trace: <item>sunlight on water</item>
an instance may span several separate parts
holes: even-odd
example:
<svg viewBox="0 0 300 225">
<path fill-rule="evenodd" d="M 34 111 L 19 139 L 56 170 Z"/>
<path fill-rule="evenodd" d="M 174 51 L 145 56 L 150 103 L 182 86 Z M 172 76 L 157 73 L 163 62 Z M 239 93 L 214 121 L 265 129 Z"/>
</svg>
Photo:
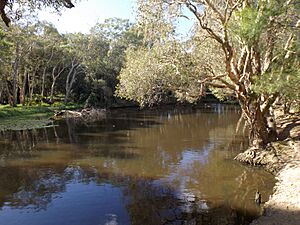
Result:
<svg viewBox="0 0 300 225">
<path fill-rule="evenodd" d="M 217 105 L 208 109 L 171 109 L 142 111 L 134 110 L 123 110 L 113 111 L 105 120 L 92 123 L 80 123 L 70 120 L 58 122 L 58 126 L 45 129 L 0 133 L 0 225 L 54 225 L 148 224 L 247 224 L 260 213 L 260 208 L 254 204 L 254 194 L 257 188 L 263 195 L 263 201 L 267 201 L 274 184 L 274 177 L 261 169 L 244 166 L 232 160 L 235 155 L 246 148 L 247 144 L 243 135 L 234 131 L 240 115 L 238 109 L 232 106 Z"/>
</svg>

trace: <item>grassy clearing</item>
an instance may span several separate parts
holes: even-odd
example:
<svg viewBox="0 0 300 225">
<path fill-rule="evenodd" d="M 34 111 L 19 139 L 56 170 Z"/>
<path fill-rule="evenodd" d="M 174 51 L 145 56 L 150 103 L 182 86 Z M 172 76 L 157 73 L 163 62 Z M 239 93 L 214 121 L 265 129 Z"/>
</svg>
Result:
<svg viewBox="0 0 300 225">
<path fill-rule="evenodd" d="M 56 103 L 52 105 L 45 104 L 33 106 L 24 106 L 18 105 L 17 107 L 13 107 L 6 105 L 0 105 L 0 131 L 9 130 L 21 130 L 28 129 L 41 128 L 47 126 L 53 122 L 48 118 L 53 115 L 54 110 L 65 109 L 76 109 L 80 108 L 80 105 L 68 104 L 70 105 L 65 105 L 61 103 Z"/>
<path fill-rule="evenodd" d="M 33 106 L 23 106 L 19 105 L 16 107 L 12 107 L 8 105 L 0 105 L 0 118 L 21 117 L 31 117 L 29 116 L 40 117 L 49 116 L 55 111 L 53 110 L 66 109 L 77 109 L 81 107 L 81 105 L 72 104 L 66 105 L 65 105 L 61 103 L 56 103 L 52 105 L 45 104 Z"/>
<path fill-rule="evenodd" d="M 29 117 L 35 115 L 33 116 L 41 117 L 50 115 L 53 111 L 51 108 L 44 106 L 23 106 L 13 107 L 5 105 L 1 105 L 0 108 L 0 118 L 22 117 Z"/>
</svg>

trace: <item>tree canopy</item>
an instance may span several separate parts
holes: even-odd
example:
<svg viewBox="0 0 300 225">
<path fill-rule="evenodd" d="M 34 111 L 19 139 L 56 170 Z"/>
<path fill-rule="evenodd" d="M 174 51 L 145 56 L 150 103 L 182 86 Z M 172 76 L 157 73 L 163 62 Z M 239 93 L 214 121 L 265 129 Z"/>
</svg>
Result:
<svg viewBox="0 0 300 225">
<path fill-rule="evenodd" d="M 120 76 L 119 95 L 146 104 L 160 99 L 151 97 L 157 88 L 160 94 L 172 87 L 173 94 L 180 99 L 182 95 L 176 94 L 185 89 L 185 96 L 194 96 L 194 88 L 184 88 L 186 83 L 198 85 L 198 98 L 203 94 L 203 86 L 214 90 L 220 89 L 225 93 L 233 94 L 240 103 L 244 117 L 250 129 L 250 138 L 252 146 L 259 146 L 264 145 L 274 138 L 271 134 L 271 129 L 267 123 L 267 117 L 272 115 L 271 106 L 279 98 L 300 98 L 293 91 L 299 89 L 299 16 L 300 8 L 296 1 L 291 0 L 287 1 L 273 0 L 268 1 L 228 0 L 221 1 L 205 0 L 201 1 L 183 0 L 178 1 L 174 0 L 166 1 L 149 0 L 145 1 L 138 1 L 140 14 L 138 23 L 142 25 L 147 36 L 158 37 L 153 39 L 147 49 L 136 50 L 136 53 L 128 52 L 127 64 Z M 197 22 L 191 44 L 180 49 L 172 48 L 174 52 L 168 52 L 168 43 L 174 36 L 171 29 L 174 18 L 182 17 L 187 10 L 191 12 Z M 185 70 L 176 70 L 173 62 L 177 60 L 180 64 L 185 66 Z M 156 20 L 168 24 L 168 26 L 155 26 Z M 148 13 L 150 8 L 158 10 L 155 14 Z M 180 82 L 185 75 L 186 82 Z M 181 55 L 182 51 L 188 52 L 183 56 Z M 184 43 L 177 41 L 183 47 Z M 173 83 L 175 77 L 177 78 L 177 82 Z M 139 57 L 143 54 L 147 57 Z M 189 60 L 192 54 L 193 60 Z"/>
<path fill-rule="evenodd" d="M 106 20 L 104 23 L 99 23 L 94 26 L 89 34 L 76 33 L 70 34 L 60 34 L 54 26 L 46 22 L 33 22 L 26 25 L 13 25 L 4 33 L 1 29 L 0 38 L 1 63 L 0 76 L 0 103 L 8 103 L 15 107 L 18 103 L 30 105 L 45 102 L 52 104 L 63 97 L 65 102 L 73 101 L 90 106 L 104 107 L 114 103 L 115 99 L 113 94 L 117 82 L 117 77 L 124 63 L 126 49 L 142 44 L 141 39 L 134 31 L 134 27 L 129 21 L 116 18 Z"/>
<path fill-rule="evenodd" d="M 34 11 L 37 10 L 47 7 L 49 7 L 53 8 L 58 11 L 63 7 L 71 8 L 74 7 L 73 1 L 69 0 L 33 0 L 29 1 L 15 0 L 0 0 L 0 14 L 3 21 L 8 27 L 11 21 L 11 20 L 10 16 L 14 16 L 15 19 L 19 18 L 22 14 L 24 10 Z"/>
</svg>

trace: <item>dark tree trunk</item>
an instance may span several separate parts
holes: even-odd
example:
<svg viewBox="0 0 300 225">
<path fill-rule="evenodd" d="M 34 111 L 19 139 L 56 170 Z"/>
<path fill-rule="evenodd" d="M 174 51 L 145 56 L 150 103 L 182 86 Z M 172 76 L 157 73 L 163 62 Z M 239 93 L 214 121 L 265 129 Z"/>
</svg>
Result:
<svg viewBox="0 0 300 225">
<path fill-rule="evenodd" d="M 267 123 L 267 119 L 260 113 L 262 112 L 257 112 L 257 113 L 256 117 L 250 119 L 252 119 L 250 126 L 250 127 L 249 137 L 250 145 L 257 148 L 263 147 L 267 145 L 270 141 L 269 137 L 269 133 Z"/>
<path fill-rule="evenodd" d="M 245 102 L 240 101 L 240 103 L 242 110 L 243 115 L 246 121 L 249 128 L 249 143 L 251 147 L 260 148 L 262 148 L 272 141 L 274 141 L 277 139 L 276 126 L 270 126 L 270 123 L 268 123 L 269 113 L 269 109 L 263 108 L 262 110 L 262 107 L 259 103 L 255 102 L 246 104 Z"/>
</svg>

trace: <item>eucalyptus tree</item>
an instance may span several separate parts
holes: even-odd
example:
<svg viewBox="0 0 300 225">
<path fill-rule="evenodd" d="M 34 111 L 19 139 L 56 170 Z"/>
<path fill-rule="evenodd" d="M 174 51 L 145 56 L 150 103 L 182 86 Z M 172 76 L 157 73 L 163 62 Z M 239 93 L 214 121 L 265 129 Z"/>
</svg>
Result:
<svg viewBox="0 0 300 225">
<path fill-rule="evenodd" d="M 12 51 L 12 44 L 7 38 L 7 33 L 6 33 L 0 28 L 0 73 L 0 103 L 2 103 L 5 97 L 6 95 L 7 97 L 7 84 L 6 79 L 8 72 L 10 68 L 11 55 Z"/>
<path fill-rule="evenodd" d="M 6 88 L 8 101 L 10 105 L 15 107 L 18 102 L 17 95 L 18 91 L 18 87 L 20 83 L 20 79 L 19 76 L 24 58 L 30 50 L 29 42 L 27 41 L 29 36 L 28 29 L 24 28 L 23 30 L 20 26 L 16 26 L 11 27 L 11 28 L 6 34 L 6 40 L 10 42 L 11 44 L 9 60 L 2 62 L 7 69 L 3 75 L 6 83 Z"/>
<path fill-rule="evenodd" d="M 126 49 L 132 46 L 137 46 L 141 44 L 141 37 L 134 32 L 134 25 L 127 20 L 116 18 L 112 18 L 110 19 L 106 19 L 103 23 L 99 23 L 92 27 L 91 32 L 88 38 L 88 46 L 84 63 L 87 78 L 91 90 L 87 101 L 87 105 L 102 106 L 108 106 L 115 100 L 113 94 L 113 93 L 118 82 L 117 78 L 125 61 L 125 53 Z"/>
<path fill-rule="evenodd" d="M 175 96 L 180 101 L 185 101 L 193 102 L 198 100 L 201 93 L 204 93 L 204 86 L 198 84 L 199 75 L 202 72 L 196 64 L 201 64 L 196 54 L 191 54 L 194 46 L 187 42 L 181 42 L 177 39 L 175 21 L 174 17 L 167 17 L 164 6 L 160 4 L 153 5 L 151 2 L 143 2 L 139 7 L 139 12 L 137 18 L 137 32 L 143 35 L 143 44 L 139 48 L 133 47 L 126 50 L 126 63 L 119 76 L 120 83 L 118 84 L 116 94 L 120 97 L 138 102 L 141 106 L 152 105 L 160 102 L 164 103 Z"/>
<path fill-rule="evenodd" d="M 18 75 L 19 74 L 21 59 L 25 49 L 23 44 L 24 40 L 22 36 L 22 31 L 18 26 L 10 28 L 12 29 L 8 32 L 2 32 L 1 39 L 1 63 L 0 61 L 1 67 L 1 89 L 2 97 L 6 98 L 1 100 L 8 103 L 12 106 L 16 106 L 17 102 Z"/>
<path fill-rule="evenodd" d="M 13 45 L 15 49 L 18 50 L 18 55 L 16 50 L 13 55 L 14 57 L 18 57 L 18 61 L 13 60 L 13 70 L 17 80 L 15 88 L 15 93 L 19 91 L 20 103 L 24 105 L 26 102 L 26 96 L 30 97 L 29 98 L 29 104 L 31 105 L 33 100 L 33 96 L 37 94 L 42 82 L 40 74 L 44 64 L 45 59 L 43 58 L 45 57 L 44 53 L 45 39 L 40 32 L 39 24 L 30 24 L 26 26 L 14 25 L 8 32 L 11 36 L 11 40 L 13 40 Z M 17 99 L 14 100 L 17 102 Z"/>
<path fill-rule="evenodd" d="M 191 13 L 198 23 L 196 29 L 207 40 L 212 44 L 213 48 L 205 48 L 203 55 L 212 55 L 217 48 L 219 54 L 212 56 L 211 66 L 207 63 L 198 65 L 200 73 L 197 80 L 198 84 L 231 91 L 238 100 L 250 130 L 249 135 L 250 145 L 257 147 L 263 146 L 276 138 L 268 125 L 267 120 L 272 105 L 281 92 L 283 86 L 287 91 L 291 85 L 296 90 L 299 86 L 299 16 L 300 11 L 298 2 L 294 0 L 283 1 L 279 0 L 261 0 L 257 1 L 245 0 L 224 0 L 220 1 L 210 0 L 168 0 L 162 1 L 154 0 L 138 1 L 140 12 L 144 15 L 144 11 L 153 8 L 163 9 L 163 17 L 157 19 L 173 18 L 184 15 L 187 10 Z M 143 16 L 144 24 L 151 23 L 152 17 Z M 222 62 L 222 68 L 216 69 L 215 62 Z M 153 23 L 152 28 L 160 28 Z M 262 86 L 268 82 L 267 89 Z M 195 52 L 202 52 L 196 48 Z M 297 81 L 293 85 L 291 81 Z M 194 48 L 198 47 L 195 43 Z"/>
<path fill-rule="evenodd" d="M 36 35 L 36 28 L 34 25 L 34 30 L 32 34 L 28 34 L 30 35 L 27 41 L 29 41 L 28 46 L 29 50 L 26 55 L 26 59 L 24 56 L 24 71 L 27 71 L 27 76 L 28 94 L 29 100 L 28 105 L 32 105 L 33 100 L 33 96 L 39 84 L 40 78 L 39 74 L 44 60 L 43 57 L 43 39 Z M 26 86 L 26 82 L 24 82 L 23 85 Z M 26 72 L 24 72 L 25 77 L 26 76 Z M 24 95 L 25 97 L 25 92 Z"/>
<path fill-rule="evenodd" d="M 55 9 L 56 11 L 60 11 L 63 7 L 70 8 L 74 7 L 74 4 L 71 2 L 75 2 L 77 1 L 65 0 L 33 0 L 29 1 L 17 0 L 0 0 L 0 14 L 3 21 L 8 27 L 11 21 L 11 20 L 10 16 L 14 16 L 13 20 L 16 20 L 21 17 L 22 17 L 22 13 L 25 11 L 30 11 L 31 13 L 35 11 L 40 10 L 46 7 L 49 7 Z"/>
<path fill-rule="evenodd" d="M 199 76 L 202 72 L 197 65 L 197 63 L 202 63 L 192 54 L 185 48 L 188 47 L 174 40 L 165 43 L 163 47 L 159 44 L 152 45 L 150 52 L 147 47 L 139 48 L 138 50 L 130 49 L 127 52 L 127 63 L 119 75 L 120 83 L 118 84 L 116 94 L 119 96 L 128 100 L 133 100 L 137 102 L 142 106 L 160 103 L 165 103 L 171 100 L 175 97 L 180 101 L 194 102 L 198 100 L 200 95 L 204 94 L 204 85 L 199 85 Z"/>
<path fill-rule="evenodd" d="M 50 101 L 54 100 L 53 99 L 54 90 L 56 79 L 60 76 L 52 72 L 57 69 L 58 65 L 57 66 L 59 60 L 63 63 L 64 60 L 60 59 L 63 58 L 63 53 L 60 48 L 65 44 L 65 39 L 52 24 L 45 22 L 38 22 L 37 27 L 38 25 L 38 35 L 43 41 L 43 57 L 42 74 L 41 91 L 40 95 L 42 100 L 46 93 L 46 84 L 51 76 L 52 80 L 50 95 Z M 56 69 L 53 70 L 54 66 Z"/>
<path fill-rule="evenodd" d="M 68 34 L 66 38 L 67 38 L 67 43 L 64 50 L 67 61 L 68 64 L 69 62 L 68 70 L 65 82 L 65 96 L 64 101 L 66 104 L 69 100 L 70 95 L 73 87 L 78 75 L 82 73 L 85 73 L 85 68 L 83 64 L 83 62 L 86 56 L 86 51 L 88 48 L 88 39 L 86 35 L 81 33 L 77 33 L 75 34 Z"/>
<path fill-rule="evenodd" d="M 62 73 L 68 69 L 68 63 L 66 58 L 63 58 L 67 55 L 66 54 L 63 47 L 54 45 L 55 46 L 52 46 L 49 60 L 49 64 L 47 61 L 48 66 L 51 70 L 51 79 L 50 98 L 50 102 L 53 103 L 54 99 L 55 90 L 55 86 L 58 79 L 59 78 L 64 74 Z M 63 45 L 62 44 L 64 43 L 60 42 L 59 42 L 55 44 Z M 47 71 L 47 68 L 44 68 L 44 73 L 46 69 Z"/>
</svg>

